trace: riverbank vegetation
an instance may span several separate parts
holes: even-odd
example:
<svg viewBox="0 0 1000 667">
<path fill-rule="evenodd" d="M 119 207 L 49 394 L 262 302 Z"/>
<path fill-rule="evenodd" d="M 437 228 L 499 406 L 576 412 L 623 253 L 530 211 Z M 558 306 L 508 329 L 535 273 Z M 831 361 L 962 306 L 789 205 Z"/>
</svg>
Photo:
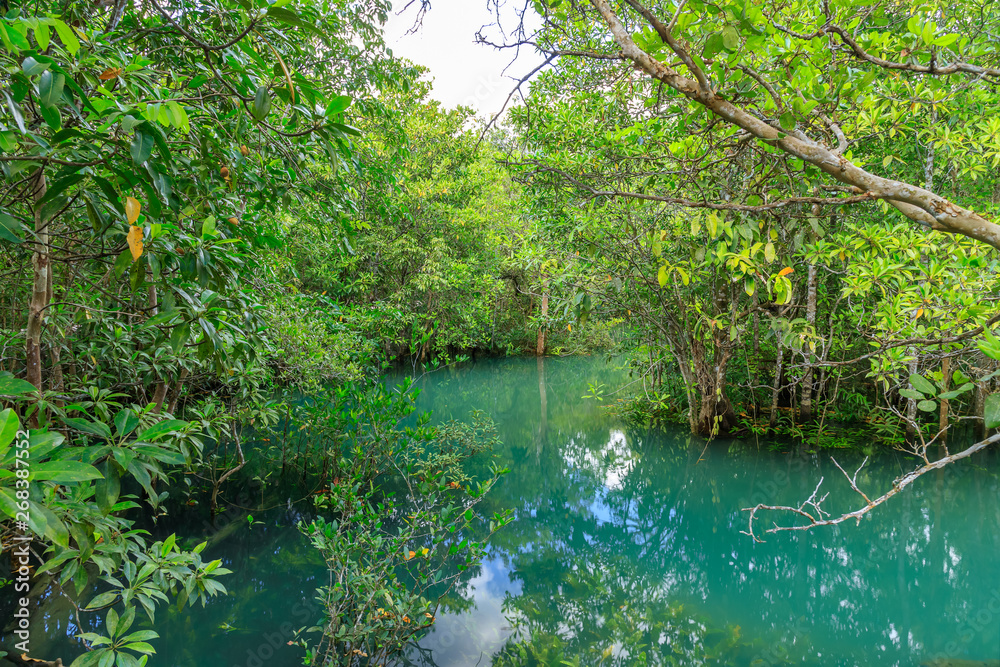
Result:
<svg viewBox="0 0 1000 667">
<path fill-rule="evenodd" d="M 392 364 L 407 364 L 415 374 L 481 355 L 614 353 L 629 360 L 633 381 L 628 387 L 592 387 L 590 397 L 645 425 L 678 420 L 700 438 L 768 434 L 817 447 L 899 448 L 916 456 L 917 469 L 899 485 L 989 445 L 1000 420 L 997 278 L 1000 136 L 995 9 L 977 3 L 901 5 L 537 1 L 506 33 L 548 57 L 521 104 L 492 121 L 432 100 L 426 71 L 389 53 L 381 30 L 392 7 L 384 0 L 171 3 L 47 3 L 10 7 L 1 21 L 0 188 L 0 505 L 4 551 L 29 542 L 32 577 L 72 603 L 81 633 L 79 666 L 155 664 L 155 630 L 133 630 L 163 604 L 205 604 L 224 592 L 226 568 L 173 538 L 150 540 L 151 522 L 182 501 L 222 512 L 231 489 L 296 475 L 316 514 L 301 524 L 335 578 L 320 590 L 319 637 L 295 636 L 314 665 L 386 660 L 432 622 L 439 606 L 463 604 L 455 584 L 475 568 L 489 537 L 510 519 L 503 511 L 480 514 L 477 507 L 503 469 L 472 480 L 462 466 L 494 442 L 488 418 L 438 425 L 412 413 L 412 391 L 383 389 L 378 375 Z M 841 521 L 808 504 L 797 508 L 807 526 Z M 971 431 L 979 444 L 950 452 Z"/>
</svg>

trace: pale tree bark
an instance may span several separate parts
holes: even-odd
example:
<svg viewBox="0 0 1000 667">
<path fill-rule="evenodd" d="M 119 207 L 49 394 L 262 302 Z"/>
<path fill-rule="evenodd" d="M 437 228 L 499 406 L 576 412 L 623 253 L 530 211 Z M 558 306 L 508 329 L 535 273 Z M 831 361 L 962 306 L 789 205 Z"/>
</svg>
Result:
<svg viewBox="0 0 1000 667">
<path fill-rule="evenodd" d="M 812 403 L 814 384 L 814 373 L 815 353 L 806 350 L 805 355 L 807 361 L 802 380 L 799 413 L 799 420 L 804 423 L 810 421 L 813 417 L 813 410 Z M 808 268 L 806 303 L 806 317 L 807 325 L 815 331 L 817 308 L 818 272 L 815 264 L 809 263 Z"/>
<path fill-rule="evenodd" d="M 908 398 L 906 405 L 906 420 L 905 431 L 907 442 L 912 443 L 916 440 L 917 401 L 912 398 Z M 910 376 L 916 374 L 918 369 L 918 363 L 915 349 L 912 347 L 907 351 L 912 358 L 908 365 L 908 372 Z M 916 389 L 912 383 L 908 381 L 907 388 L 912 391 Z"/>
<path fill-rule="evenodd" d="M 774 377 L 772 387 L 771 402 L 769 420 L 769 425 L 773 428 L 776 424 L 778 415 L 778 406 L 782 375 L 783 371 L 784 349 L 779 339 L 776 342 L 776 361 Z"/>
<path fill-rule="evenodd" d="M 546 323 L 548 315 L 549 305 L 548 280 L 544 280 L 542 287 L 542 295 L 540 311 L 541 322 L 537 333 L 536 348 L 536 354 L 540 356 L 544 355 L 546 344 L 546 336 L 547 330 Z"/>
<path fill-rule="evenodd" d="M 926 460 L 917 468 L 896 478 L 889 489 L 881 495 L 873 498 L 864 493 L 857 485 L 858 474 L 867 461 L 851 476 L 834 460 L 834 464 L 843 473 L 853 490 L 860 495 L 865 505 L 856 510 L 833 516 L 822 508 L 822 503 L 828 494 L 819 495 L 823 481 L 822 477 L 810 497 L 797 506 L 783 506 L 759 504 L 742 510 L 749 513 L 749 529 L 743 532 L 758 542 L 762 541 L 755 531 L 755 521 L 758 512 L 785 512 L 797 517 L 806 522 L 795 525 L 782 525 L 771 523 L 772 527 L 765 530 L 765 533 L 808 530 L 823 526 L 832 526 L 851 520 L 858 522 L 876 507 L 887 501 L 928 472 L 939 470 L 956 461 L 965 459 L 999 441 L 1000 434 L 996 434 L 973 445 L 958 453 L 945 456 L 935 461 Z"/>
<path fill-rule="evenodd" d="M 43 218 L 40 203 L 48 188 L 43 168 L 39 167 L 32 179 L 32 192 L 34 204 L 34 223 L 35 239 L 32 258 L 33 281 L 31 298 L 29 303 L 26 333 L 26 379 L 37 388 L 39 401 L 42 396 L 41 334 L 50 293 L 49 280 L 50 267 L 48 221 Z M 30 423 L 32 427 L 38 427 L 39 415 L 36 410 L 31 416 Z"/>
<path fill-rule="evenodd" d="M 626 0 L 653 28 L 694 78 L 686 77 L 638 47 L 607 0 L 590 0 L 608 26 L 623 56 L 645 73 L 705 108 L 719 118 L 746 131 L 750 135 L 816 167 L 835 180 L 847 185 L 857 194 L 885 201 L 910 219 L 931 229 L 964 235 L 1000 249 L 1000 225 L 929 190 L 909 183 L 879 176 L 863 169 L 843 156 L 848 144 L 839 127 L 830 120 L 829 127 L 837 135 L 838 146 L 834 148 L 811 138 L 800 130 L 786 131 L 717 95 L 704 71 L 697 65 L 683 44 L 673 36 L 670 28 L 636 0 Z M 892 69 L 906 69 L 923 72 L 918 66 L 895 67 L 893 63 L 869 56 L 864 59 L 875 65 Z M 828 26 L 827 31 L 836 33 L 844 40 L 850 40 L 849 36 Z M 925 72 L 944 75 L 945 68 Z"/>
<path fill-rule="evenodd" d="M 947 429 L 949 425 L 949 403 L 948 399 L 940 399 L 939 424 L 939 431 L 942 442 L 947 439 Z M 950 377 L 950 358 L 945 356 L 942 360 L 942 393 L 949 391 Z"/>
<path fill-rule="evenodd" d="M 985 399 L 988 393 L 988 388 L 985 382 L 975 382 L 973 402 L 973 415 L 979 419 L 975 419 L 975 428 L 976 436 L 981 439 L 985 438 L 987 430 L 985 424 Z"/>
<path fill-rule="evenodd" d="M 671 343 L 671 350 L 677 362 L 685 388 L 685 392 L 688 405 L 688 411 L 687 416 L 691 434 L 696 434 L 698 429 L 697 424 L 697 413 L 696 409 L 697 391 L 697 382 L 691 365 L 691 361 L 687 353 Z"/>
</svg>

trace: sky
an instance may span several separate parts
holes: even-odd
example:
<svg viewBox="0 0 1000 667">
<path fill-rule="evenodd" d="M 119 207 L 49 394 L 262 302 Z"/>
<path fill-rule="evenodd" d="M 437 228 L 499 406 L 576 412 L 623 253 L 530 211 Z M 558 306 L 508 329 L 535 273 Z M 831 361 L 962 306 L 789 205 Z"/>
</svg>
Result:
<svg viewBox="0 0 1000 667">
<path fill-rule="evenodd" d="M 386 27 L 386 42 L 395 54 L 429 68 L 433 80 L 433 97 L 449 108 L 461 105 L 471 106 L 487 118 L 499 112 L 519 78 L 533 69 L 543 59 L 533 52 L 523 51 L 516 63 L 504 74 L 513 57 L 512 50 L 499 51 L 491 47 L 475 43 L 475 34 L 484 26 L 494 26 L 485 32 L 497 41 L 503 40 L 495 26 L 495 16 L 487 9 L 486 0 L 432 0 L 431 9 L 424 17 L 422 27 L 414 34 L 406 34 L 414 24 L 416 5 L 401 15 L 393 14 Z M 393 0 L 394 11 L 398 11 L 407 4 L 407 0 Z"/>
</svg>

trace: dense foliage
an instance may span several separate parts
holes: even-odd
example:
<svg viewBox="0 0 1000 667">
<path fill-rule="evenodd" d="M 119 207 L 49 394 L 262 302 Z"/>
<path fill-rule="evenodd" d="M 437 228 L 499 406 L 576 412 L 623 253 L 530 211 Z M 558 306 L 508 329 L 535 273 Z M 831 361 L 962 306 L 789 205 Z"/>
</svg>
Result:
<svg viewBox="0 0 1000 667">
<path fill-rule="evenodd" d="M 1000 422 L 996 315 L 1000 139 L 995 7 L 975 2 L 862 5 L 852 2 L 709 2 L 536 0 L 505 33 L 549 58 L 524 101 L 499 123 L 433 101 L 424 70 L 390 55 L 381 32 L 391 7 L 387 0 L 231 0 L 14 5 L 0 20 L 0 408 L 0 535 L 5 550 L 32 543 L 32 575 L 76 609 L 81 653 L 74 664 L 127 667 L 154 661 L 156 607 L 208 602 L 225 591 L 226 567 L 174 538 L 151 539 L 153 525 L 181 502 L 218 512 L 230 489 L 293 480 L 312 489 L 314 514 L 299 525 L 331 572 L 312 636 L 295 635 L 311 665 L 387 662 L 429 627 L 442 604 L 462 605 L 460 589 L 484 555 L 484 544 L 508 519 L 502 507 L 484 517 L 477 508 L 502 469 L 473 481 L 462 465 L 495 441 L 487 419 L 436 425 L 413 413 L 411 388 L 387 391 L 377 377 L 391 363 L 408 364 L 415 374 L 481 354 L 571 354 L 613 349 L 629 358 L 638 389 L 612 409 L 646 424 L 681 420 L 698 436 L 777 433 L 817 447 L 903 447 L 920 465 L 862 514 L 929 471 L 991 445 Z M 533 644 L 507 646 L 501 662 L 546 661 L 561 651 L 551 628 Z M 965 421 L 978 443 L 953 455 L 946 445 Z M 659 599 L 650 602 L 660 616 L 683 618 Z M 810 508 L 809 525 L 840 522 Z M 622 612 L 613 614 L 622 633 L 636 631 Z M 588 398 L 604 403 L 606 387 L 591 387 Z"/>
</svg>

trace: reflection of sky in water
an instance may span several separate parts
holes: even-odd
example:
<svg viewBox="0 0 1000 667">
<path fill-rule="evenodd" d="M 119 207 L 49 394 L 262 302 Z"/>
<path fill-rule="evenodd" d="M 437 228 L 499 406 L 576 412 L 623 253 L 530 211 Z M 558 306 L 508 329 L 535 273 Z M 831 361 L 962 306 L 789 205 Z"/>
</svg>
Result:
<svg viewBox="0 0 1000 667">
<path fill-rule="evenodd" d="M 607 441 L 600 448 L 594 449 L 587 445 L 585 435 L 579 432 L 567 442 L 560 452 L 570 474 L 581 471 L 602 481 L 604 492 L 594 496 L 588 508 L 598 522 L 603 524 L 614 523 L 614 517 L 611 509 L 604 501 L 607 493 L 621 489 L 627 476 L 635 466 L 636 456 L 629 446 L 625 432 L 618 429 L 610 429 Z"/>
<path fill-rule="evenodd" d="M 459 613 L 448 612 L 439 614 L 429 633 L 419 641 L 420 650 L 433 652 L 435 667 L 465 667 L 476 664 L 482 656 L 481 664 L 488 665 L 490 655 L 500 649 L 512 632 L 502 608 L 507 592 L 514 596 L 521 594 L 521 583 L 510 580 L 509 571 L 500 558 L 483 560 L 480 573 L 465 584 L 461 592 L 463 597 L 472 601 L 470 610 Z M 416 659 L 411 653 L 411 661 Z"/>
<path fill-rule="evenodd" d="M 583 434 L 578 434 L 570 440 L 562 450 L 563 458 L 570 469 L 581 468 L 603 481 L 603 485 L 607 491 L 620 490 L 625 479 L 635 466 L 636 456 L 629 446 L 625 433 L 617 429 L 611 429 L 606 443 L 596 451 L 586 445 Z"/>
</svg>

